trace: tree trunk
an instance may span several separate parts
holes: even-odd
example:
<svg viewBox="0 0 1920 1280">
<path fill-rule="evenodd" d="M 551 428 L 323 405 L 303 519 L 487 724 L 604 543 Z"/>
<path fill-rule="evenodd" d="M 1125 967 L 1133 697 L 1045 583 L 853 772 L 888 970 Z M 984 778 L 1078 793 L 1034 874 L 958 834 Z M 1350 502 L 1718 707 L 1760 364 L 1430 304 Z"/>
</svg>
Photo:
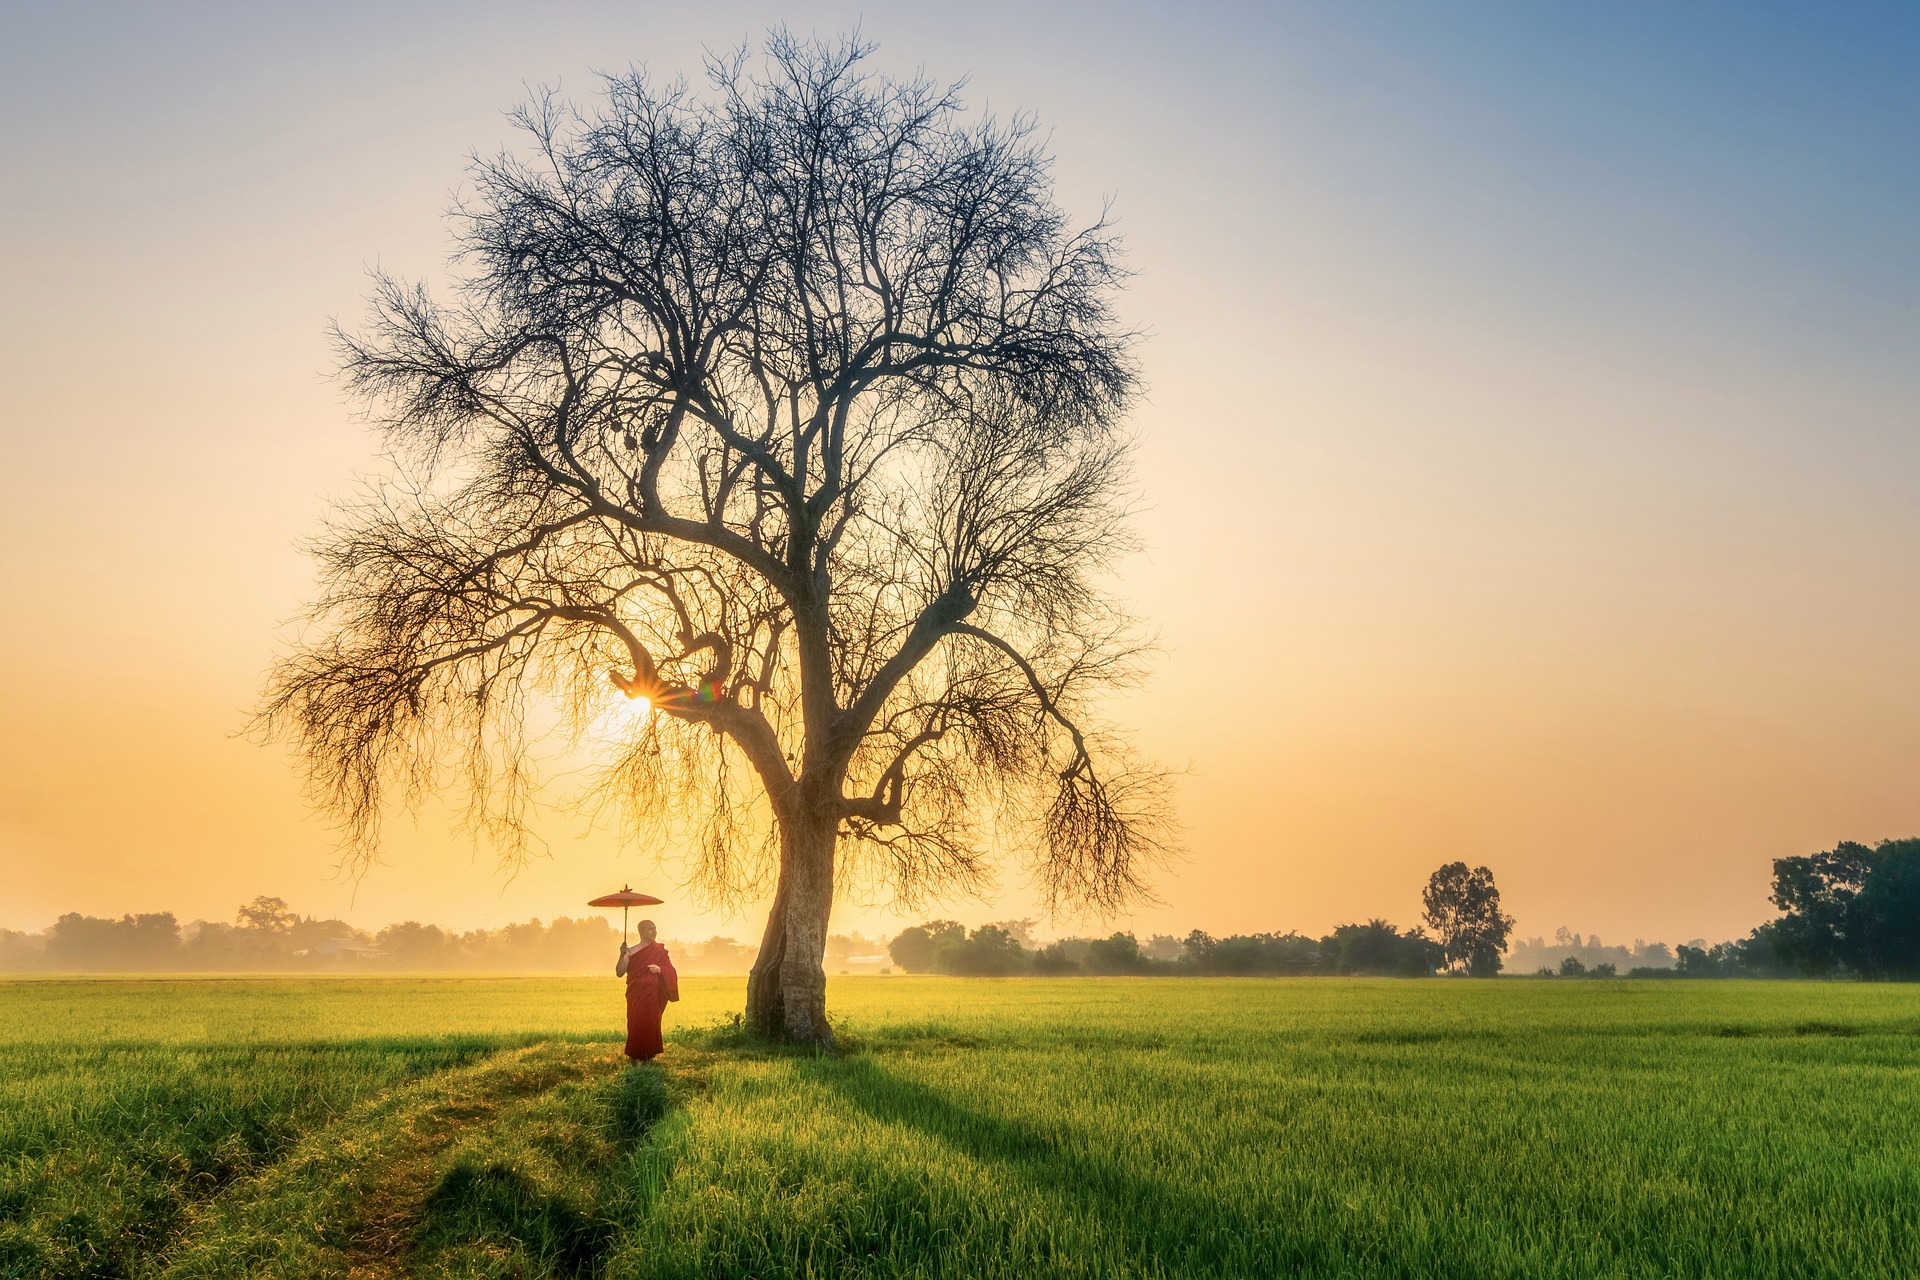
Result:
<svg viewBox="0 0 1920 1280">
<path fill-rule="evenodd" d="M 747 1022 L 757 1033 L 776 1039 L 830 1047 L 833 1039 L 825 1010 L 824 952 L 832 901 L 837 819 L 804 812 L 781 819 L 782 858 L 779 880 L 759 954 L 748 979 Z"/>
<path fill-rule="evenodd" d="M 770 1038 L 778 1036 L 784 1024 L 779 976 L 785 952 L 788 890 L 787 861 L 784 851 L 775 894 L 756 959 L 749 973 L 745 1011 L 748 1025 L 757 1033 Z"/>
</svg>

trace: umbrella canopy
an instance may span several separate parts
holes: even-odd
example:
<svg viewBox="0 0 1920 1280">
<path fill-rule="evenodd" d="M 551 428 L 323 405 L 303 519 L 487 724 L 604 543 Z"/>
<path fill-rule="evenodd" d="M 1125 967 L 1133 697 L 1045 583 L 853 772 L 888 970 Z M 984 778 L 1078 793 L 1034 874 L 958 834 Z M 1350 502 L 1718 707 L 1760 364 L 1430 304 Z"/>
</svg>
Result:
<svg viewBox="0 0 1920 1280">
<path fill-rule="evenodd" d="M 622 890 L 590 900 L 587 905 L 595 907 L 602 907 L 644 905 L 658 905 L 664 903 L 663 899 L 622 887 Z"/>
<path fill-rule="evenodd" d="M 621 906 L 623 910 L 623 946 L 626 943 L 628 912 L 633 905 L 655 905 L 662 904 L 664 900 L 654 896 L 634 891 L 624 885 L 622 890 L 590 900 L 587 905 L 595 907 L 604 907 Z"/>
</svg>

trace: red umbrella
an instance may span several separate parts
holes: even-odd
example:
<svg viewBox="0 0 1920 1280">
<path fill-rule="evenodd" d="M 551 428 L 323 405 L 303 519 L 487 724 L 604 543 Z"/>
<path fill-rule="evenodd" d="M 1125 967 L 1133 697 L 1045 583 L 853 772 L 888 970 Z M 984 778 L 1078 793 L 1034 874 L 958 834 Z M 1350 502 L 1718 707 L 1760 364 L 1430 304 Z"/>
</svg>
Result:
<svg viewBox="0 0 1920 1280">
<path fill-rule="evenodd" d="M 626 941 L 628 912 L 633 905 L 657 905 L 663 903 L 663 899 L 635 891 L 624 885 L 622 890 L 590 900 L 587 905 L 594 907 L 611 907 L 619 904 L 623 909 L 623 946 Z"/>
</svg>

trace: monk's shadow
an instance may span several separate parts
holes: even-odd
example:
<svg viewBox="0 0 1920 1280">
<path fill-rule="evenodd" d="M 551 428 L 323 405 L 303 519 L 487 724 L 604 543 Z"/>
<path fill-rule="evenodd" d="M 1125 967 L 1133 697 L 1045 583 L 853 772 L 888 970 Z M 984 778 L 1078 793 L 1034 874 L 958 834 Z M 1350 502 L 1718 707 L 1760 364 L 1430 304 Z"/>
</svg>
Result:
<svg viewBox="0 0 1920 1280">
<path fill-rule="evenodd" d="M 800 1064 L 803 1073 L 873 1119 L 924 1134 L 975 1160 L 1001 1166 L 1036 1191 L 1083 1214 L 1105 1240 L 1119 1246 L 1139 1270 L 1150 1273 L 1199 1274 L 1248 1274 L 1274 1267 L 1310 1269 L 1324 1258 L 1309 1241 L 1276 1235 L 1277 1223 L 1255 1217 L 1231 1202 L 1193 1191 L 1177 1168 L 1162 1177 L 1062 1140 L 1028 1123 L 965 1106 L 920 1083 L 889 1072 L 867 1054 L 840 1059 L 817 1059 Z"/>
</svg>

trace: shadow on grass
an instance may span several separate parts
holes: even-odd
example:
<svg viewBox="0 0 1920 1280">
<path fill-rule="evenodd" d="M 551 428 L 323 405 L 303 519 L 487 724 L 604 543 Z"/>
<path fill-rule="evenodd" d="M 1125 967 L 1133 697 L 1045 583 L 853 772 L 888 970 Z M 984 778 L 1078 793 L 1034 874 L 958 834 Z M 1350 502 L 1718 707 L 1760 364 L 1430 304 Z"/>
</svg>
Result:
<svg viewBox="0 0 1920 1280">
<path fill-rule="evenodd" d="M 532 1264 L 536 1275 L 582 1276 L 594 1274 L 620 1234 L 618 1178 L 629 1160 L 674 1107 L 666 1072 L 652 1065 L 622 1071 L 609 1100 L 613 1152 L 599 1178 L 572 1182 L 543 1177 L 536 1166 L 510 1155 L 458 1155 L 440 1176 L 422 1207 L 419 1242 L 429 1254 L 475 1245 L 513 1251 Z"/>
<path fill-rule="evenodd" d="M 922 1133 L 975 1160 L 1002 1166 L 1033 1190 L 1083 1214 L 1103 1237 L 1121 1248 L 1141 1272 L 1152 1274 L 1245 1274 L 1254 1262 L 1263 1270 L 1319 1269 L 1330 1260 L 1318 1244 L 1276 1230 L 1276 1224 L 1233 1204 L 1096 1152 L 1071 1148 L 1040 1127 L 961 1104 L 923 1084 L 890 1072 L 868 1055 L 802 1063 L 801 1072 L 875 1120 Z"/>
<path fill-rule="evenodd" d="M 477 1243 L 510 1245 L 546 1263 L 551 1273 L 574 1276 L 587 1273 L 612 1243 L 614 1224 L 595 1216 L 592 1206 L 542 1184 L 540 1180 L 507 1163 L 459 1158 L 443 1175 L 424 1206 L 424 1237 L 435 1248 Z"/>
<path fill-rule="evenodd" d="M 996 1040 L 975 1031 L 963 1032 L 940 1020 L 911 1023 L 890 1023 L 872 1030 L 846 1022 L 834 1024 L 834 1042 L 829 1048 L 811 1044 L 799 1044 L 768 1038 L 748 1028 L 737 1013 L 728 1018 L 705 1026 L 682 1028 L 669 1037 L 669 1042 L 699 1054 L 711 1054 L 739 1060 L 764 1061 L 779 1059 L 842 1059 L 870 1052 L 883 1053 L 905 1050 L 946 1052 L 975 1050 L 992 1045 Z"/>
<path fill-rule="evenodd" d="M 348 1041 L 230 1043 L 15 1045 L 0 1058 L 11 1085 L 44 1082 L 43 1099 L 70 1096 L 68 1107 L 43 1105 L 36 1115 L 10 1118 L 9 1145 L 0 1149 L 0 1277 L 113 1277 L 140 1274 L 147 1261 L 170 1248 L 198 1210 L 242 1180 L 262 1176 L 341 1109 L 355 1105 L 361 1081 L 378 1080 L 390 1088 L 471 1064 L 497 1046 L 482 1037 L 390 1037 Z M 45 1163 L 22 1158 L 24 1150 L 62 1152 L 62 1159 Z"/>
</svg>

